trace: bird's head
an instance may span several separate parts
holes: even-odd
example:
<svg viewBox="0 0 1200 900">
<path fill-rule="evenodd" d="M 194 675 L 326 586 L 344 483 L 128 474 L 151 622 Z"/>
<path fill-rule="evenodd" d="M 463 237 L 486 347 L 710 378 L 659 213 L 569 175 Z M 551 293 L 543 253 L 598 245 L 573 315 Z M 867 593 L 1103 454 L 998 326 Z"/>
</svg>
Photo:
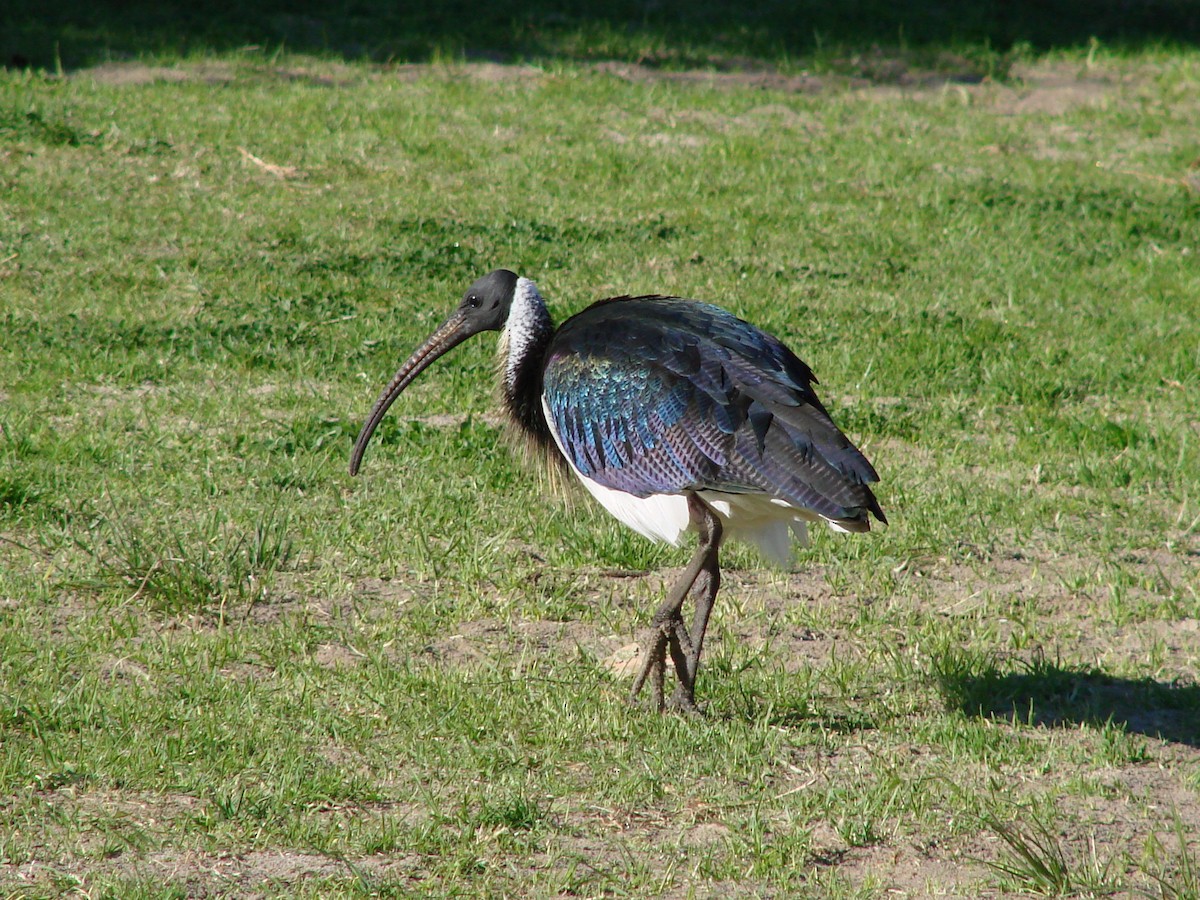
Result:
<svg viewBox="0 0 1200 900">
<path fill-rule="evenodd" d="M 355 442 L 350 463 L 350 475 L 357 475 L 367 445 L 374 431 L 393 402 L 432 362 L 472 336 L 487 331 L 500 331 L 506 327 L 519 282 L 533 285 L 510 271 L 499 268 L 478 279 L 468 288 L 459 304 L 425 342 L 418 347 L 396 373 L 376 401 Z"/>
</svg>

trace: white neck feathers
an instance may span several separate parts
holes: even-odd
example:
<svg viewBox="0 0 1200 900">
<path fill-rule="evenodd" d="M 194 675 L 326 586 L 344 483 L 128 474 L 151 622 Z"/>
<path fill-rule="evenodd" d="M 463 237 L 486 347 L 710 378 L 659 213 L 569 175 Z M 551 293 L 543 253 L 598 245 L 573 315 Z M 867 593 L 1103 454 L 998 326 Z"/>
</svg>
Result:
<svg viewBox="0 0 1200 900">
<path fill-rule="evenodd" d="M 550 317 L 535 283 L 530 279 L 519 277 L 515 288 L 507 322 L 500 338 L 499 351 L 504 372 L 505 387 L 510 390 L 515 387 L 521 367 L 532 349 L 544 341 L 551 328 Z"/>
</svg>

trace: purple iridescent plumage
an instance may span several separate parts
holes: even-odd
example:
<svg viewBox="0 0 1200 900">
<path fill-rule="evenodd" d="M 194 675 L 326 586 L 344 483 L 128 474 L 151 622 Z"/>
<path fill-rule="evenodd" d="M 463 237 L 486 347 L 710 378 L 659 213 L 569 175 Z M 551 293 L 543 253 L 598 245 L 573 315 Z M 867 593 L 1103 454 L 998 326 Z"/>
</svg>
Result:
<svg viewBox="0 0 1200 900">
<path fill-rule="evenodd" d="M 549 344 L 543 369 L 543 395 L 552 426 L 576 470 L 601 485 L 639 497 L 703 490 L 767 494 L 841 523 L 865 523 L 869 514 L 886 521 L 868 484 L 879 480 L 872 466 L 834 424 L 810 386 L 816 380 L 808 367 L 775 338 L 716 306 L 672 297 L 617 297 L 597 303 L 565 322 Z"/>
</svg>

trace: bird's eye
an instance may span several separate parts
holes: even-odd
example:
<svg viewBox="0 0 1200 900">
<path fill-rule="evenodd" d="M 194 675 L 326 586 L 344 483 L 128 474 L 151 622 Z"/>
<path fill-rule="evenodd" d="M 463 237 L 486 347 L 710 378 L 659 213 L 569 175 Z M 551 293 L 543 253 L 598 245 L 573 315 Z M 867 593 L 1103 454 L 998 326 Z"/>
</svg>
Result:
<svg viewBox="0 0 1200 900">
<path fill-rule="evenodd" d="M 478 295 L 470 295 L 468 298 L 467 305 L 471 308 L 478 308 L 480 305 L 480 301 Z"/>
</svg>

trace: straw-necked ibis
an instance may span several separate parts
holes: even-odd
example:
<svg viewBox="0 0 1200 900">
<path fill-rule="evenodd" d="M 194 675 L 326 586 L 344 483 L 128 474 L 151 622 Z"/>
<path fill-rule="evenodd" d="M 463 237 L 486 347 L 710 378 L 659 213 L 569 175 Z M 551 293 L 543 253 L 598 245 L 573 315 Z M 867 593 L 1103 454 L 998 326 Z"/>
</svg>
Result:
<svg viewBox="0 0 1200 900">
<path fill-rule="evenodd" d="M 617 519 L 648 538 L 678 545 L 685 531 L 698 531 L 700 546 L 653 618 L 630 699 L 650 680 L 655 707 L 663 709 L 666 657 L 669 652 L 679 684 L 671 701 L 684 711 L 695 711 L 695 680 L 707 624 L 720 579 L 718 552 L 725 537 L 748 539 L 775 561 L 789 560 L 792 534 L 803 540 L 807 522 L 822 520 L 838 531 L 869 532 L 872 518 L 887 521 L 869 485 L 879 479 L 872 465 L 837 427 L 812 389 L 816 379 L 809 367 L 776 338 L 714 305 L 670 296 L 624 296 L 600 300 L 555 328 L 534 281 L 497 269 L 471 285 L 454 311 L 401 367 L 378 398 L 354 445 L 349 472 L 356 475 L 370 437 L 392 403 L 430 363 L 466 339 L 483 331 L 499 331 L 500 397 L 515 426 L 578 477 L 586 489 Z M 689 630 L 680 611 L 689 592 L 695 593 L 695 611 Z"/>
</svg>

